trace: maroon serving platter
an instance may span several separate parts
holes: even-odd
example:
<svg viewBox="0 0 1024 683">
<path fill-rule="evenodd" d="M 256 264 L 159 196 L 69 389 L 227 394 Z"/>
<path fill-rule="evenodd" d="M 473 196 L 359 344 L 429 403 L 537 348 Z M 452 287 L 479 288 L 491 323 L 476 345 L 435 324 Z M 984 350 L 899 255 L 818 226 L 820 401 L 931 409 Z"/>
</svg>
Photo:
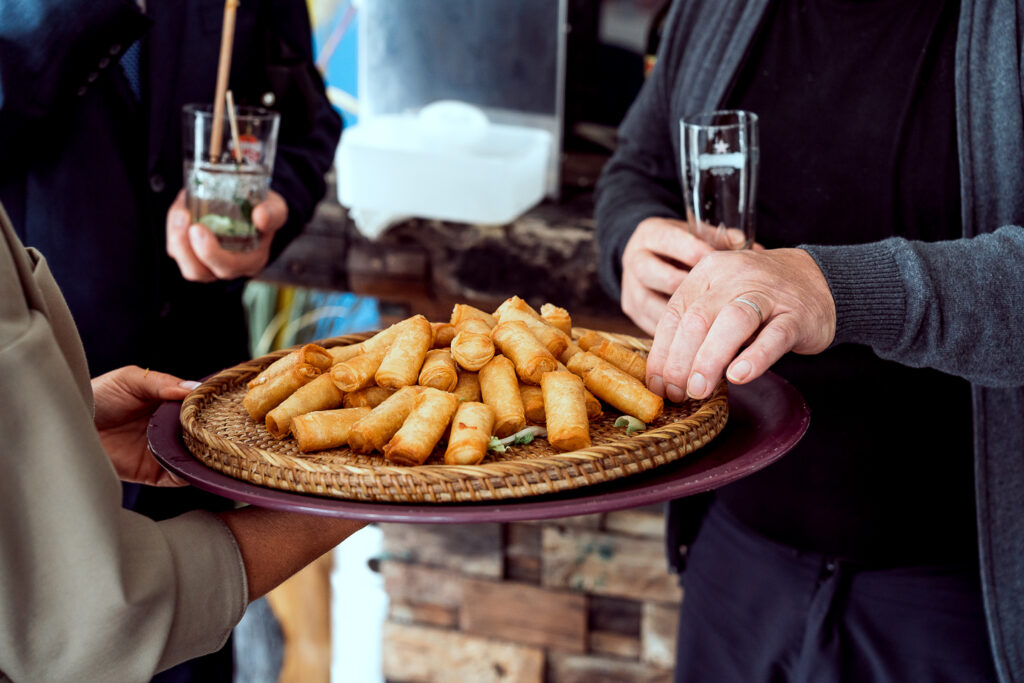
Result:
<svg viewBox="0 0 1024 683">
<path fill-rule="evenodd" d="M 148 427 L 149 446 L 161 465 L 198 488 L 243 503 L 274 509 L 375 522 L 432 523 L 467 523 L 529 521 L 607 512 L 659 503 L 712 490 L 759 471 L 782 457 L 802 438 L 809 424 L 810 412 L 805 400 L 793 386 L 772 372 L 748 384 L 730 386 L 730 416 L 724 428 L 709 444 L 674 462 L 616 480 L 557 493 L 491 502 L 448 503 L 376 503 L 317 496 L 274 489 L 226 476 L 202 463 L 184 446 L 179 419 L 181 402 L 167 402 L 156 411 Z"/>
</svg>

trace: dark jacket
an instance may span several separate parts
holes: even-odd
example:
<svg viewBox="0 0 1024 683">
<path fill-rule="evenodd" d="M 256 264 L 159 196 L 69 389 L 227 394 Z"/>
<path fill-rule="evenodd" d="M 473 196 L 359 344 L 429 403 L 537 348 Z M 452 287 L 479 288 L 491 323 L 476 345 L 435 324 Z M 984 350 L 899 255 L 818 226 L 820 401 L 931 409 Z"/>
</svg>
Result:
<svg viewBox="0 0 1024 683">
<path fill-rule="evenodd" d="M 181 110 L 185 103 L 213 101 L 224 5 L 223 0 L 148 0 L 145 17 L 131 0 L 47 0 L 30 2 L 0 1 L 0 196 L 22 241 L 46 254 L 82 335 L 93 376 L 130 362 L 196 379 L 247 358 L 246 329 L 241 300 L 243 280 L 205 284 L 186 283 L 165 251 L 164 236 L 166 211 L 182 185 Z M 325 192 L 324 176 L 331 164 L 342 124 L 331 106 L 313 64 L 310 28 L 305 3 L 286 0 L 251 0 L 238 7 L 229 85 L 238 104 L 261 105 L 264 94 L 277 89 L 275 107 L 284 109 L 272 186 L 289 204 L 289 222 L 276 236 L 272 257 L 301 230 Z M 134 96 L 119 62 L 125 50 L 138 39 L 143 39 L 143 89 L 140 101 Z"/>
</svg>

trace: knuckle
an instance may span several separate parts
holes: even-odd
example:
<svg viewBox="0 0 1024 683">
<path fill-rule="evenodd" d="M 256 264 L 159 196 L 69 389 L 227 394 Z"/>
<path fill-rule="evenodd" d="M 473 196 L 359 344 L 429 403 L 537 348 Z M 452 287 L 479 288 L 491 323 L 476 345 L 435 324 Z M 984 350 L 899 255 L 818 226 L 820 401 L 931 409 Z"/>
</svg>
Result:
<svg viewBox="0 0 1024 683">
<path fill-rule="evenodd" d="M 691 366 L 691 372 L 698 372 L 707 378 L 713 377 L 720 372 L 720 368 L 722 364 L 720 359 L 714 356 L 717 354 L 706 354 L 699 351 Z"/>
<path fill-rule="evenodd" d="M 238 272 L 233 269 L 226 267 L 222 264 L 210 264 L 209 269 L 215 279 L 223 280 L 232 279 L 233 275 L 233 272 Z"/>
<path fill-rule="evenodd" d="M 681 318 L 681 325 L 687 333 L 693 333 L 706 334 L 709 330 L 711 326 L 711 318 L 706 311 L 699 307 L 693 306 L 686 309 Z"/>
<path fill-rule="evenodd" d="M 799 336 L 799 332 L 796 325 L 793 323 L 791 318 L 788 317 L 780 319 L 775 331 L 781 342 L 785 343 L 788 347 L 792 347 L 796 342 Z"/>
<path fill-rule="evenodd" d="M 666 304 L 665 316 L 672 316 L 673 320 L 678 321 L 682 320 L 685 316 L 687 312 L 687 308 L 681 299 L 676 296 L 672 296 Z"/>
<path fill-rule="evenodd" d="M 701 267 L 705 269 L 710 268 L 716 269 L 721 267 L 728 257 L 733 252 L 728 252 L 719 250 L 715 250 L 707 254 L 701 261 Z"/>
<path fill-rule="evenodd" d="M 767 356 L 770 352 L 780 356 L 794 348 L 797 336 L 792 325 L 783 319 L 775 321 L 764 329 L 759 337 L 763 344 L 758 346 Z"/>
<path fill-rule="evenodd" d="M 165 243 L 168 249 L 178 249 L 183 241 L 184 235 L 183 231 L 173 228 L 167 230 L 165 238 Z"/>
<path fill-rule="evenodd" d="M 744 357 L 756 368 L 765 368 L 771 365 L 770 343 L 764 339 L 760 338 L 745 350 Z"/>
<path fill-rule="evenodd" d="M 663 380 L 666 385 L 673 385 L 680 389 L 685 389 L 689 375 L 689 367 L 685 367 L 681 364 L 670 360 L 664 365 L 662 376 Z"/>
</svg>

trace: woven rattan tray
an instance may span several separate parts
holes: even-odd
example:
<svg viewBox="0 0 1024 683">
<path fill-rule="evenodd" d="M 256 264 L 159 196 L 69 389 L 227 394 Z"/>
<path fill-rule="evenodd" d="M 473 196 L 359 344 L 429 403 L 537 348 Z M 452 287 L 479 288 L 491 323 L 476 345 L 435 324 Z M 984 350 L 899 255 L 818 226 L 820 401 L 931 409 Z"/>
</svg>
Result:
<svg viewBox="0 0 1024 683">
<path fill-rule="evenodd" d="M 248 416 L 242 404 L 247 382 L 269 364 L 290 351 L 285 349 L 228 369 L 209 378 L 183 401 L 180 417 L 184 444 L 204 464 L 229 476 L 258 485 L 294 492 L 358 501 L 412 503 L 491 501 L 541 495 L 607 482 L 677 460 L 708 443 L 722 430 L 728 418 L 727 389 L 723 382 L 707 400 L 665 404 L 665 412 L 643 432 L 626 436 L 623 429 L 612 426 L 621 413 L 610 409 L 591 423 L 592 448 L 564 453 L 554 450 L 544 438 L 507 449 L 505 453 L 490 452 L 485 462 L 475 466 L 445 466 L 437 453 L 419 467 L 390 466 L 380 455 L 357 455 L 346 449 L 328 450 L 309 455 L 300 455 L 292 438 L 277 440 Z M 625 335 L 602 333 L 605 337 L 646 353 L 648 343 Z M 361 333 L 317 342 L 327 347 L 357 343 L 370 335 Z M 574 330 L 575 337 L 586 330 Z"/>
</svg>

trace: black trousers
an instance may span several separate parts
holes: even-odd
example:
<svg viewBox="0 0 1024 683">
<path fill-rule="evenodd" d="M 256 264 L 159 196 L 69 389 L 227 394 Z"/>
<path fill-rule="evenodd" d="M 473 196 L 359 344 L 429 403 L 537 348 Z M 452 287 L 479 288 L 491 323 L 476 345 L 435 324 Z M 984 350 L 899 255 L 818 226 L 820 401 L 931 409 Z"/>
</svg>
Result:
<svg viewBox="0 0 1024 683">
<path fill-rule="evenodd" d="M 982 606 L 981 590 L 976 571 L 939 567 L 913 567 L 881 570 L 861 568 L 826 556 L 804 553 L 773 542 L 744 527 L 720 505 L 714 503 L 689 551 L 682 579 L 684 596 L 680 612 L 675 682 L 680 683 L 828 683 L 832 682 L 963 683 L 996 681 Z"/>
</svg>

